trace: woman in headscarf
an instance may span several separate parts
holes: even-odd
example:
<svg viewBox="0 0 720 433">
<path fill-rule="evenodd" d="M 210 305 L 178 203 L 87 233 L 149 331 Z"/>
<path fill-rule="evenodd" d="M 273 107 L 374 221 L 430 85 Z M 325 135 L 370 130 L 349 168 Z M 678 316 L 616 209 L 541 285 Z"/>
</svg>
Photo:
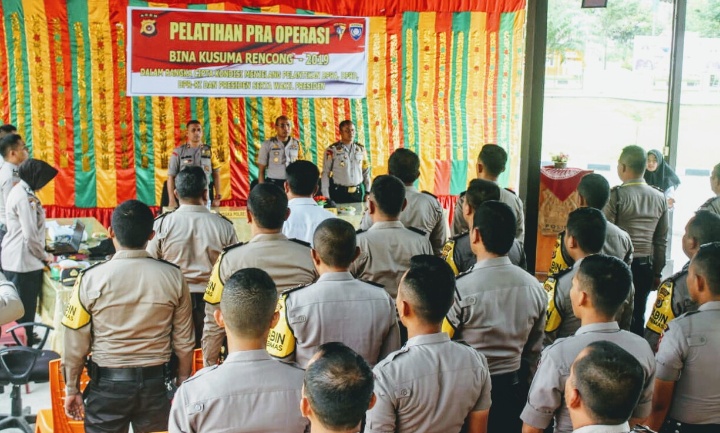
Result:
<svg viewBox="0 0 720 433">
<path fill-rule="evenodd" d="M 38 296 L 42 286 L 43 268 L 55 258 L 45 251 L 45 214 L 41 203 L 35 193 L 51 181 L 59 171 L 42 160 L 28 159 L 19 166 L 18 171 L 20 182 L 13 187 L 6 199 L 7 233 L 3 240 L 1 258 L 4 272 L 8 280 L 15 284 L 23 304 L 25 313 L 18 321 L 19 323 L 34 322 Z M 27 331 L 29 345 L 33 343 L 33 333 L 31 329 Z"/>
<path fill-rule="evenodd" d="M 663 191 L 668 202 L 668 207 L 672 208 L 674 204 L 674 193 L 676 189 L 680 184 L 680 180 L 674 171 L 664 160 L 661 151 L 653 149 L 647 152 L 647 168 L 644 175 L 644 178 L 648 185 L 654 186 Z"/>
</svg>

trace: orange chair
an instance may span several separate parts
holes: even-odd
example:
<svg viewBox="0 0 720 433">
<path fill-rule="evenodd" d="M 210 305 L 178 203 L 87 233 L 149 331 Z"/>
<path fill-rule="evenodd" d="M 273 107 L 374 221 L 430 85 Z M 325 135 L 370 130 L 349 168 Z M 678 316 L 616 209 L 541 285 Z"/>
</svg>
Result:
<svg viewBox="0 0 720 433">
<path fill-rule="evenodd" d="M 203 356 L 202 349 L 195 349 L 193 355 L 193 363 L 191 372 L 191 376 L 193 375 L 199 370 L 203 368 Z"/>
<path fill-rule="evenodd" d="M 65 383 L 61 369 L 60 359 L 54 360 L 49 363 L 51 402 L 51 409 L 46 409 L 38 411 L 35 433 L 84 433 L 84 421 L 76 421 L 71 419 L 66 416 L 64 408 L 65 390 Z M 83 391 L 87 385 L 90 379 L 85 368 L 80 379 L 80 390 Z"/>
</svg>

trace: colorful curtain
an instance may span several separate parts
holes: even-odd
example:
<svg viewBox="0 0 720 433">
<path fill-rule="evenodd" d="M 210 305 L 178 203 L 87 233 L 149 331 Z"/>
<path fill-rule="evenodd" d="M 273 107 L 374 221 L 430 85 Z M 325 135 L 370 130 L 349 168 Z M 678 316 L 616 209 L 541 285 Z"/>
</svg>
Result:
<svg viewBox="0 0 720 433">
<path fill-rule="evenodd" d="M 340 121 L 351 118 L 358 127 L 358 140 L 369 148 L 373 174 L 385 174 L 388 155 L 398 147 L 409 147 L 422 157 L 420 188 L 441 195 L 456 194 L 465 189 L 468 179 L 474 176 L 474 162 L 482 143 L 495 142 L 506 148 L 514 159 L 519 152 L 525 13 L 525 0 L 398 1 L 391 5 L 378 1 L 331 0 L 286 0 L 283 6 L 271 6 L 268 1 L 161 3 L 132 0 L 0 0 L 3 18 L 0 24 L 0 121 L 15 124 L 31 149 L 31 156 L 50 162 L 60 170 L 58 177 L 41 191 L 41 200 L 52 209 L 112 208 L 126 199 L 137 198 L 152 206 L 158 205 L 171 151 L 184 138 L 186 121 L 198 118 L 204 125 L 206 138 L 221 161 L 222 192 L 226 205 L 243 204 L 251 181 L 257 176 L 256 157 L 261 142 L 274 134 L 273 120 L 282 113 L 293 119 L 297 135 L 315 163 L 321 166 L 324 148 L 339 138 L 337 127 Z M 126 8 L 130 6 L 187 8 L 272 13 L 355 15 L 370 16 L 368 94 L 364 99 L 215 98 L 126 97 Z M 501 181 L 518 177 L 510 170 Z"/>
</svg>

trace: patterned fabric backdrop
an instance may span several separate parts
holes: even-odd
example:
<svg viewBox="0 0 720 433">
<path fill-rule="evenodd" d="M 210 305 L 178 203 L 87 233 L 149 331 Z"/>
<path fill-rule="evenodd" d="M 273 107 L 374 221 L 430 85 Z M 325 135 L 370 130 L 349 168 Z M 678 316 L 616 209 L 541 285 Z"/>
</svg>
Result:
<svg viewBox="0 0 720 433">
<path fill-rule="evenodd" d="M 0 24 L 0 121 L 14 123 L 31 148 L 31 155 L 59 168 L 59 176 L 40 193 L 50 216 L 69 216 L 107 212 L 120 202 L 135 197 L 155 207 L 159 201 L 170 153 L 184 137 L 186 120 L 197 118 L 204 124 L 206 138 L 221 161 L 224 205 L 239 205 L 245 202 L 251 180 L 257 176 L 256 157 L 261 141 L 274 134 L 273 121 L 281 113 L 294 120 L 295 132 L 315 163 L 321 165 L 324 148 L 338 138 L 337 124 L 348 117 L 357 124 L 359 142 L 368 145 L 373 174 L 386 173 L 387 156 L 397 147 L 407 147 L 417 152 L 422 158 L 420 188 L 439 195 L 458 194 L 474 174 L 474 162 L 480 146 L 487 141 L 501 144 L 516 160 L 519 149 L 525 8 L 525 0 L 398 1 L 388 6 L 379 1 L 336 0 L 332 1 L 285 0 L 286 6 L 265 6 L 266 1 L 160 3 L 132 0 L 0 0 L 4 20 Z M 126 10 L 127 6 L 169 7 L 271 13 L 370 15 L 368 95 L 365 99 L 210 98 L 126 97 Z M 510 171 L 502 180 L 515 179 L 517 174 Z"/>
</svg>

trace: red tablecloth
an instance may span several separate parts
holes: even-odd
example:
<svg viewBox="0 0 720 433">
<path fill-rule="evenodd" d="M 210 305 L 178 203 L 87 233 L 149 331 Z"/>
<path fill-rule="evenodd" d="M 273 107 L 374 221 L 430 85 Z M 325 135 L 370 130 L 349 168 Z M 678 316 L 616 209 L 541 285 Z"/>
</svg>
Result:
<svg viewBox="0 0 720 433">
<path fill-rule="evenodd" d="M 545 166 L 541 168 L 541 181 L 545 187 L 551 191 L 561 202 L 567 199 L 577 188 L 581 180 L 584 176 L 593 172 L 592 170 L 586 170 L 578 168 L 556 168 L 553 166 Z"/>
</svg>

